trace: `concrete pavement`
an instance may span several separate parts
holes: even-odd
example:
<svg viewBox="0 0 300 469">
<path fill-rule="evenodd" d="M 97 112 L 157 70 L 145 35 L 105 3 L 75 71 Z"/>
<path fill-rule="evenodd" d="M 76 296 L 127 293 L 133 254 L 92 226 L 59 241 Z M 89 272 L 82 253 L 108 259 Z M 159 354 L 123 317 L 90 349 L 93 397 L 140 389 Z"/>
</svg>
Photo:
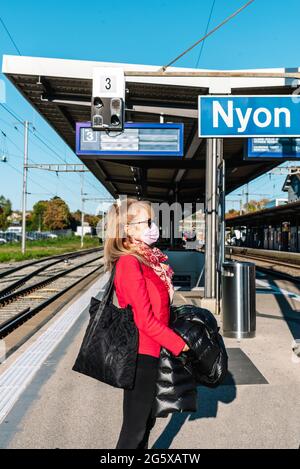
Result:
<svg viewBox="0 0 300 469">
<path fill-rule="evenodd" d="M 230 358 L 229 367 L 231 374 L 225 385 L 213 389 L 198 387 L 198 412 L 193 414 L 174 414 L 165 419 L 159 418 L 151 434 L 149 448 L 298 448 L 300 443 L 300 362 L 292 353 L 292 339 L 300 339 L 300 292 L 298 287 L 288 281 L 274 280 L 262 275 L 257 279 L 257 336 L 252 339 L 246 339 L 239 343 L 234 339 L 225 339 Z M 71 370 L 80 346 L 89 316 L 86 309 L 40 367 L 31 381 L 0 425 L 0 448 L 114 448 L 122 420 L 122 390 L 116 389 L 79 374 Z M 16 358 L 13 354 L 0 368 L 0 373 L 12 366 Z M 20 356 L 37 337 L 35 336 L 16 353 Z M 51 322 L 57 321 L 56 316 Z M 37 335 L 43 334 L 42 329 Z"/>
</svg>

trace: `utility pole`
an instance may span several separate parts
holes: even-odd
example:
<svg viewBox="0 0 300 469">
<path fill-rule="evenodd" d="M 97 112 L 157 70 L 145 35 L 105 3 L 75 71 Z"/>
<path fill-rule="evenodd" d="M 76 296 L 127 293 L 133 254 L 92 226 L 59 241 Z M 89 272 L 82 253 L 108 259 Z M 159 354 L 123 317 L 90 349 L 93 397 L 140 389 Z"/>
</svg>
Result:
<svg viewBox="0 0 300 469">
<path fill-rule="evenodd" d="M 26 215 L 27 195 L 27 177 L 28 165 L 27 167 L 28 161 L 28 134 L 30 122 L 26 121 L 24 123 L 24 154 L 23 177 L 23 181 L 22 204 L 22 254 L 25 254 L 26 250 Z"/>
<path fill-rule="evenodd" d="M 248 212 L 249 198 L 249 184 L 247 181 L 246 188 L 246 209 Z"/>
<path fill-rule="evenodd" d="M 27 165 L 27 168 L 34 169 L 44 170 L 57 173 L 59 172 L 70 173 L 81 173 L 81 203 L 82 207 L 81 212 L 81 247 L 83 247 L 84 242 L 83 238 L 84 238 L 83 234 L 84 220 L 84 201 L 87 199 L 84 199 L 84 195 L 86 195 L 84 192 L 84 173 L 89 171 L 84 165 L 80 164 L 45 164 L 39 163 L 41 164 L 33 164 Z"/>
</svg>

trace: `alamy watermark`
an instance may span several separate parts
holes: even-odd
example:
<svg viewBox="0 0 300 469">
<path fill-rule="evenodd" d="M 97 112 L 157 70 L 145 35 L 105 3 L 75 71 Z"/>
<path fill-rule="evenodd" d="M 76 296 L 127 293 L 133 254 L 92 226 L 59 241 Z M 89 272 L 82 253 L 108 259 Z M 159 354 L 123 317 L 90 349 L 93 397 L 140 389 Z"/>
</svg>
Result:
<svg viewBox="0 0 300 469">
<path fill-rule="evenodd" d="M 149 202 L 155 222 L 160 228 L 160 237 L 167 239 L 178 239 L 182 238 L 182 233 L 199 231 L 199 229 L 204 230 L 204 203 L 187 203 L 181 204 L 177 202 L 170 204 L 166 202 Z M 98 237 L 105 240 L 109 237 L 124 237 L 124 227 L 127 222 L 127 195 L 120 195 L 119 199 L 115 201 L 111 199 L 103 200 L 98 206 L 95 214 L 102 217 L 97 225 L 96 230 Z M 106 215 L 109 210 L 114 210 L 119 212 L 119 218 L 121 222 L 118 227 L 118 234 L 115 230 L 107 229 L 106 222 Z M 137 204 L 140 201 L 136 200 Z"/>
</svg>

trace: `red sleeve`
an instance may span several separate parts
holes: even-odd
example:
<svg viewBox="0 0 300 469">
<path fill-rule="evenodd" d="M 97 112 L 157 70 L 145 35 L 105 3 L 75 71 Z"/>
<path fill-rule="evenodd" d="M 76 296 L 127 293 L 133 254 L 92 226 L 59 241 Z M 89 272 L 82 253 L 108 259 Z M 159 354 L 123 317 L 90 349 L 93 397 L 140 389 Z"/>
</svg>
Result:
<svg viewBox="0 0 300 469">
<path fill-rule="evenodd" d="M 126 301 L 132 306 L 134 318 L 137 328 L 142 331 L 161 345 L 170 351 L 176 356 L 180 354 L 185 345 L 185 341 L 180 336 L 154 316 L 145 280 L 141 268 L 140 263 L 136 257 L 131 255 L 125 255 L 119 259 L 117 267 L 121 267 L 122 271 L 118 276 L 118 283 L 121 290 L 126 293 Z"/>
</svg>

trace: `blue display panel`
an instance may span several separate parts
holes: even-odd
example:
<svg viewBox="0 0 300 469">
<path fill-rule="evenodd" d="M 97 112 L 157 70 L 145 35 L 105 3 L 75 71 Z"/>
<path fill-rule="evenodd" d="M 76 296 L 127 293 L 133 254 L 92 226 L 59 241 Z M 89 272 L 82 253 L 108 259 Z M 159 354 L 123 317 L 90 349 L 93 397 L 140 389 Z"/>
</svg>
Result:
<svg viewBox="0 0 300 469">
<path fill-rule="evenodd" d="M 183 132 L 184 128 L 183 124 L 137 123 L 125 123 L 124 132 L 116 132 L 94 131 L 91 127 L 91 122 L 76 123 L 76 155 L 98 155 L 100 156 L 109 155 L 149 157 L 153 156 L 168 157 L 183 157 Z"/>
<path fill-rule="evenodd" d="M 269 159 L 267 158 L 276 159 L 291 160 L 300 159 L 300 138 L 294 138 L 282 137 L 278 138 L 264 137 L 258 137 L 254 138 L 248 139 L 248 141 L 245 153 L 245 158 L 250 158 L 248 159 L 256 158 Z"/>
</svg>

